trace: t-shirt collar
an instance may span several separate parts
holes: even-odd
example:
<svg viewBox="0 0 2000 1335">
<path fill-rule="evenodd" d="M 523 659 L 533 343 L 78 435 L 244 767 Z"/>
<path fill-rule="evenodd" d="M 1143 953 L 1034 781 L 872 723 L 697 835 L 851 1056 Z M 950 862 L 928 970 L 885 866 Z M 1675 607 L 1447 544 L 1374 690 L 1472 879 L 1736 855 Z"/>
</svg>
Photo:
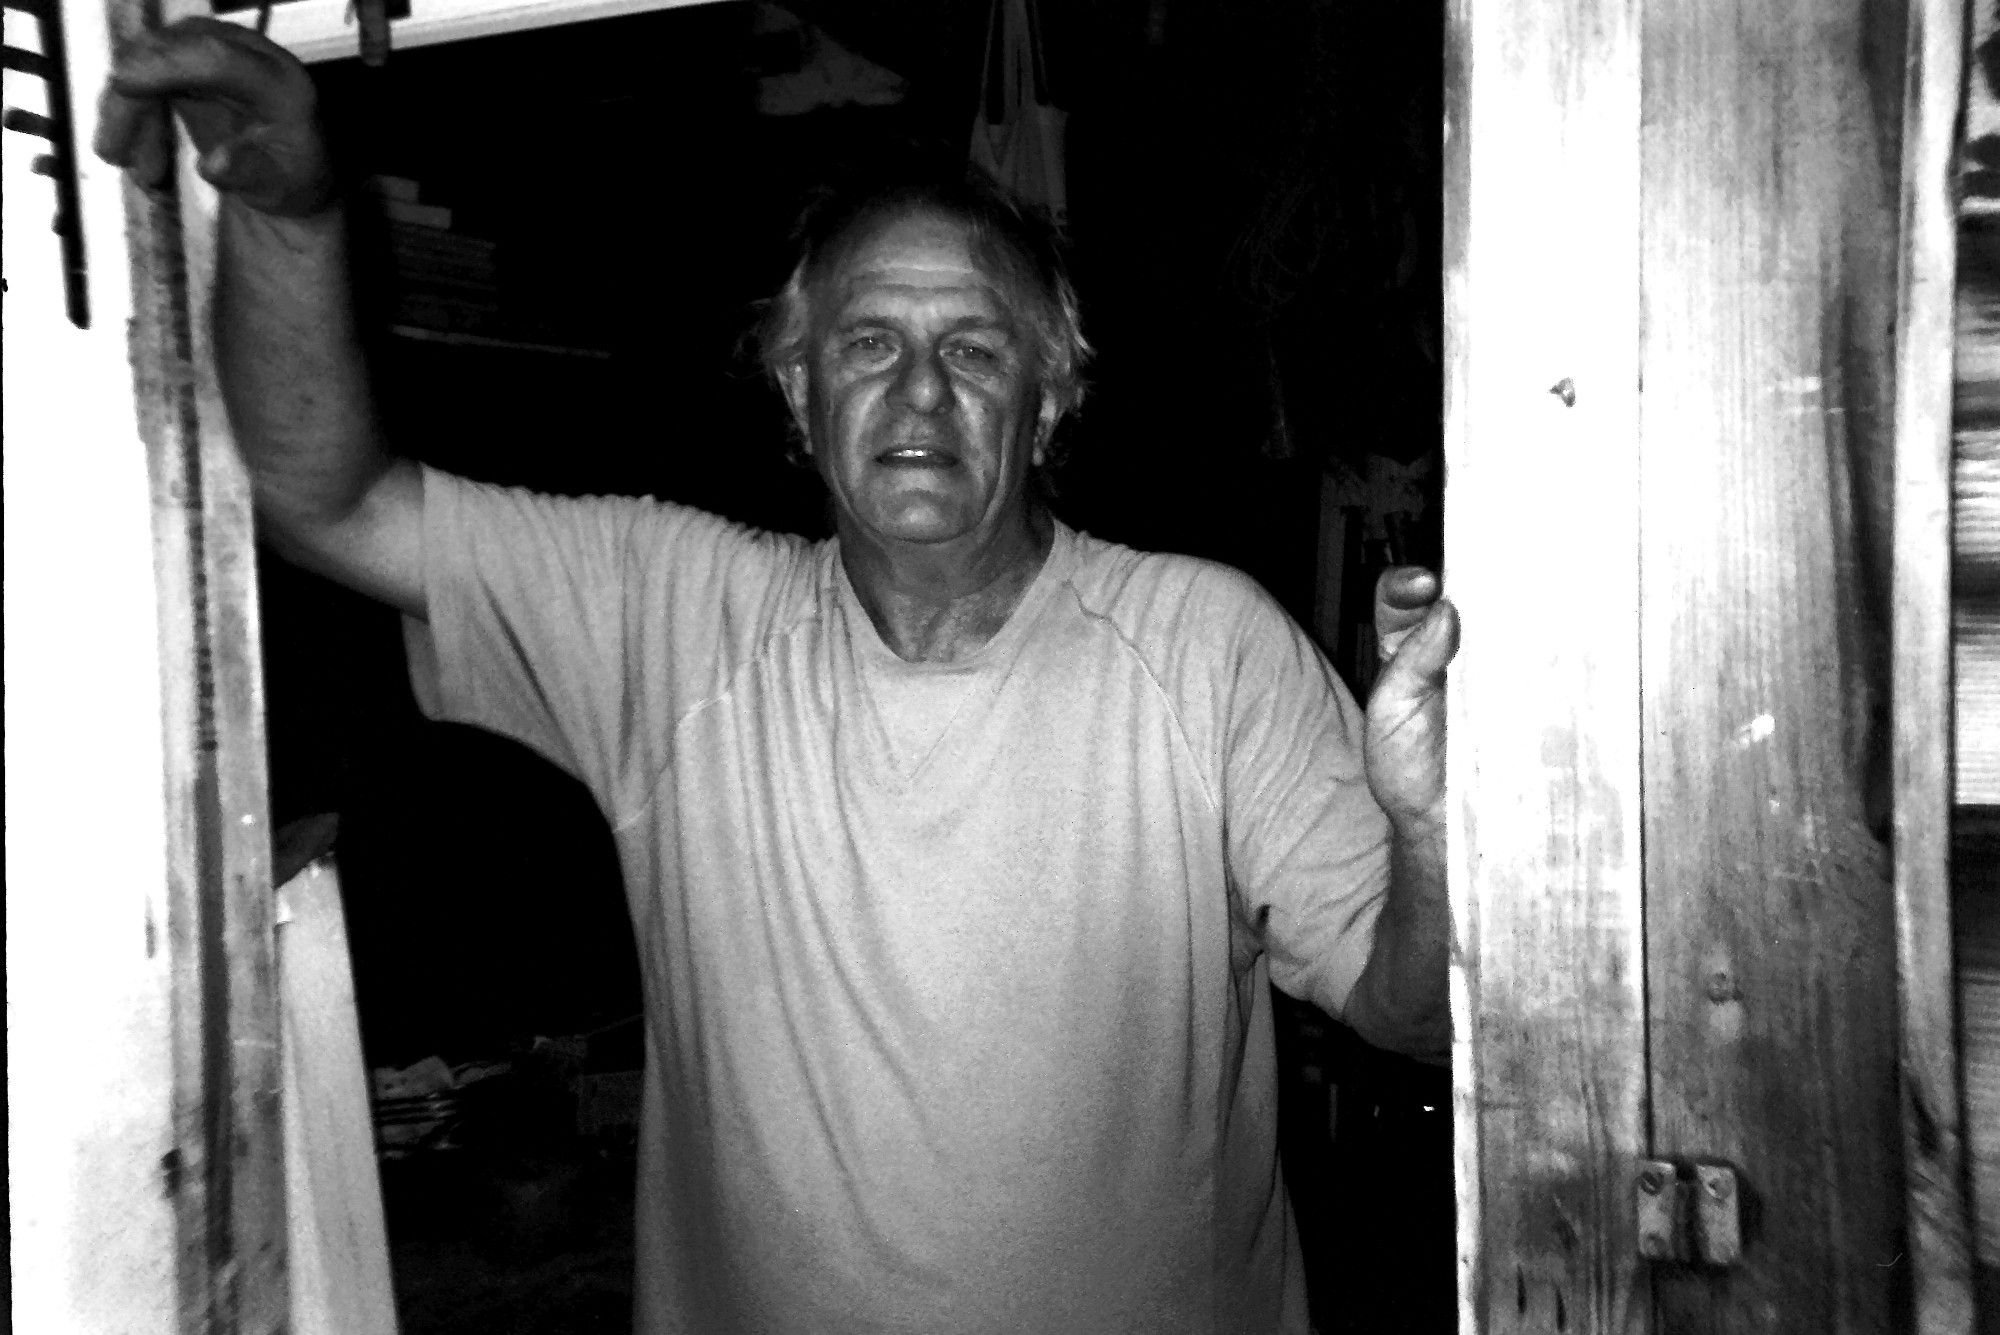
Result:
<svg viewBox="0 0 2000 1335">
<path fill-rule="evenodd" d="M 827 557 L 822 578 L 822 596 L 831 599 L 857 652 L 864 660 L 911 673 L 942 673 L 973 670 L 1010 659 L 1047 604 L 1054 590 L 1068 578 L 1075 559 L 1076 532 L 1051 514 L 1052 541 L 1044 562 L 999 632 L 970 656 L 950 662 L 913 662 L 900 658 L 882 639 L 857 594 L 841 560 L 838 537 L 827 539 Z"/>
</svg>

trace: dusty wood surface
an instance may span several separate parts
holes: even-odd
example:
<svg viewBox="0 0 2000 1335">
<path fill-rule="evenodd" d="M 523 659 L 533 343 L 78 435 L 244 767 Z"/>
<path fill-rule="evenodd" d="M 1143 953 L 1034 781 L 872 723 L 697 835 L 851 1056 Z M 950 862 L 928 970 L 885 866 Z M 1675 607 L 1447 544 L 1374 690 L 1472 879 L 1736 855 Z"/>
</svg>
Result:
<svg viewBox="0 0 2000 1335">
<path fill-rule="evenodd" d="M 1958 218 L 1955 169 L 1962 87 L 1965 7 L 1959 0 L 1912 0 L 1902 160 L 1901 252 L 1897 328 L 1893 606 L 1893 846 L 1900 1007 L 1903 1138 L 1915 1326 L 1920 1335 L 1972 1335 L 1975 1317 L 1964 1168 L 1949 858 L 1951 842 L 1952 415 Z"/>
<path fill-rule="evenodd" d="M 296 874 L 279 891 L 278 947 L 283 1039 L 284 1154 L 290 1223 L 291 1335 L 395 1335 L 397 1327 L 372 1118 L 339 885 L 332 858 L 320 858 Z"/>
<path fill-rule="evenodd" d="M 1694 0 L 1652 0 L 1645 8 L 1646 96 L 1644 246 L 1646 293 L 1642 467 L 1647 924 L 1653 1147 L 1661 1157 L 1717 1159 L 1736 1166 L 1748 1189 L 1744 1262 L 1726 1273 L 1662 1272 L 1655 1279 L 1659 1331 L 1876 1333 L 1901 1327 L 1898 1293 L 1908 1286 L 1896 1069 L 1894 919 L 1886 853 L 1887 513 L 1904 10 L 1875 0 L 1755 1 L 1719 8 Z"/>
<path fill-rule="evenodd" d="M 1639 819 L 1637 406 L 1640 64 L 1634 12 L 1624 2 L 1456 3 L 1449 9 L 1446 148 L 1447 586 L 1467 626 L 1451 689 L 1452 881 L 1454 919 L 1455 1135 L 1458 1148 L 1462 1330 L 1616 1332 L 1644 1329 L 1646 1290 L 1634 1243 L 1633 1167 L 1643 1148 L 1644 1090 Z"/>
<path fill-rule="evenodd" d="M 261 675 L 249 487 L 230 441 L 205 346 L 213 200 L 184 161 L 177 188 L 155 196 L 125 189 L 134 316 L 130 329 L 133 379 L 152 484 L 162 663 L 169 878 L 168 938 L 174 976 L 176 1189 L 181 1237 L 179 1268 L 183 1328 L 193 1335 L 263 1335 L 284 1329 L 288 1312 L 278 1029 Z M 145 4 L 112 0 L 108 7 L 113 35 L 132 33 L 155 17 Z"/>
</svg>

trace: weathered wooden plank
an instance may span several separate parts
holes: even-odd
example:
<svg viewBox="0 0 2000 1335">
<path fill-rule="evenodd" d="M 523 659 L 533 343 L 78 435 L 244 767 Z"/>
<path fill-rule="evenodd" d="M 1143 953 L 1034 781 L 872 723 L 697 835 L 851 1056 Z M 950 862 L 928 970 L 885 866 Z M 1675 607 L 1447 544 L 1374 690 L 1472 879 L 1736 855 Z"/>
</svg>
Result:
<svg viewBox="0 0 2000 1335">
<path fill-rule="evenodd" d="M 284 1329 L 288 1306 L 275 955 L 253 538 L 248 482 L 231 443 L 206 344 L 214 201 L 185 152 L 175 187 L 151 196 L 127 185 L 127 234 L 133 301 L 130 347 L 133 382 L 153 490 L 168 825 L 168 942 L 174 982 L 175 1190 L 180 1227 L 179 1277 L 183 1328 L 192 1335 L 259 1335 Z M 131 35 L 160 17 L 146 0 L 107 0 L 113 36 Z"/>
<path fill-rule="evenodd" d="M 1663 1271 L 1654 1278 L 1660 1331 L 1878 1332 L 1898 1328 L 1896 1291 L 1906 1280 L 1897 1081 L 1892 897 L 1880 824 L 1886 818 L 1887 514 L 1904 9 L 1892 0 L 1649 0 L 1645 10 L 1644 257 L 1646 311 L 1642 440 L 1646 914 L 1653 1148 L 1662 1157 L 1727 1161 L 1745 1180 L 1753 1215 L 1741 1265 L 1725 1273 Z"/>
<path fill-rule="evenodd" d="M 290 1309 L 286 1268 L 287 1218 L 284 1189 L 278 989 L 260 620 L 252 492 L 229 425 L 211 344 L 218 196 L 194 171 L 192 150 L 182 147 L 177 190 L 186 272 L 185 304 L 198 449 L 199 501 L 175 513 L 200 543 L 211 691 L 205 706 L 213 729 L 215 790 L 213 851 L 222 871 L 217 917 L 205 941 L 223 983 L 212 977 L 206 986 L 226 997 L 226 1017 L 203 1020 L 210 1036 L 226 1029 L 229 1057 L 209 1056 L 208 1125 L 220 1136 L 226 1121 L 233 1159 L 230 1175 L 231 1280 L 242 1332 L 282 1331 Z M 162 0 L 163 20 L 210 13 L 208 0 Z M 227 1097 L 228 1117 L 217 1117 L 212 1106 Z"/>
<path fill-rule="evenodd" d="M 1606 1332 L 1643 1329 L 1647 1297 L 1634 1243 L 1633 1167 L 1642 1152 L 1644 1091 L 1639 820 L 1637 406 L 1640 62 L 1634 5 L 1616 0 L 1454 2 L 1448 17 L 1446 164 L 1446 584 L 1467 626 L 1451 689 L 1454 1070 L 1461 1330 Z"/>
<path fill-rule="evenodd" d="M 1903 1138 L 1915 1328 L 1919 1335 L 1971 1335 L 1975 1318 L 1966 1202 L 1955 1005 L 1951 882 L 1952 502 L 1952 421 L 1958 224 L 1955 167 L 1966 33 L 1962 0 L 1914 0 L 1910 7 L 1903 142 L 1894 447 L 1892 666 L 1894 891 L 1896 908 Z"/>
<path fill-rule="evenodd" d="M 279 892 L 278 950 L 283 1033 L 283 1117 L 292 1282 L 290 1335 L 395 1335 L 397 1328 L 370 1103 L 339 884 L 332 858 L 324 856 L 288 879 Z"/>
</svg>

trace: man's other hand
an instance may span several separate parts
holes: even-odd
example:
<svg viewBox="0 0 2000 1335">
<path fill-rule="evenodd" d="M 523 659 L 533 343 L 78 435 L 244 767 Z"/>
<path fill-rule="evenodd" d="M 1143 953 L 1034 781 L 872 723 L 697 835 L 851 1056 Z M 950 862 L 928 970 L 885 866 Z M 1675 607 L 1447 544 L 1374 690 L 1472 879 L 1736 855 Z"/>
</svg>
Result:
<svg viewBox="0 0 2000 1335">
<path fill-rule="evenodd" d="M 1399 566 L 1384 571 L 1377 583 L 1374 618 L 1383 665 L 1366 708 L 1366 773 L 1376 800 L 1398 827 L 1431 826 L 1441 830 L 1444 818 L 1445 722 L 1444 696 L 1446 668 L 1459 646 L 1459 624 L 1456 609 L 1440 596 L 1441 585 L 1435 573 L 1417 566 Z"/>
<path fill-rule="evenodd" d="M 198 173 L 221 191 L 268 215 L 302 217 L 322 211 L 335 200 L 335 186 L 315 114 L 315 87 L 305 69 L 289 52 L 245 27 L 212 18 L 195 17 L 141 35 L 120 49 L 101 101 L 96 153 L 149 189 L 164 186 L 174 167 L 169 115 L 178 115 L 198 152 Z"/>
</svg>

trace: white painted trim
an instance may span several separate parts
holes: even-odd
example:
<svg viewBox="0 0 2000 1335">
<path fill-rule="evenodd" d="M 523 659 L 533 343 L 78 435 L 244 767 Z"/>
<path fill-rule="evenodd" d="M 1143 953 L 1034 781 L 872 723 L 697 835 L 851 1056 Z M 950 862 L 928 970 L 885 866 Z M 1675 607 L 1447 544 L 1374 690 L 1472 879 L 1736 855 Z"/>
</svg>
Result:
<svg viewBox="0 0 2000 1335">
<path fill-rule="evenodd" d="M 638 13 L 717 2 L 713 0 L 410 0 L 411 16 L 391 21 L 391 49 L 418 47 Z M 308 63 L 356 57 L 359 52 L 359 29 L 352 15 L 351 0 L 297 0 L 273 6 L 267 35 Z M 251 9 L 220 16 L 254 27 L 258 11 Z"/>
<path fill-rule="evenodd" d="M 176 1300 L 176 1219 L 166 1155 L 174 1147 L 171 990 L 160 654 L 148 465 L 136 418 L 126 332 L 132 305 L 120 176 L 88 151 L 112 46 L 104 3 L 64 6 L 92 324 L 82 331 L 66 321 L 51 181 L 28 170 L 44 143 L 12 131 L 0 139 L 0 247 L 7 281 L 0 400 L 4 460 L 4 555 L 6 1044 L 13 1329 L 86 1335 L 173 1335 L 184 1330 Z M 41 81 L 9 70 L 3 83 L 6 106 L 46 111 Z M 7 44 L 36 48 L 34 20 L 9 9 Z"/>
</svg>

